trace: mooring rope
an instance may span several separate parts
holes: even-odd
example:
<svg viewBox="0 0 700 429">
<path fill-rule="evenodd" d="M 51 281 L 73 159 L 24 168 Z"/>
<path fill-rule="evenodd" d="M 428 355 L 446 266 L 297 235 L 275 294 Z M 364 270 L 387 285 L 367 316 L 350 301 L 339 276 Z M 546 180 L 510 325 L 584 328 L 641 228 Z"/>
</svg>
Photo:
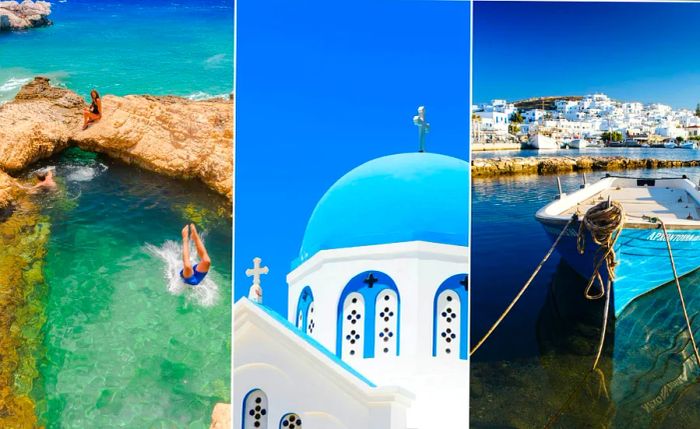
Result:
<svg viewBox="0 0 700 429">
<path fill-rule="evenodd" d="M 675 282 L 679 296 L 689 336 L 691 341 L 698 366 L 700 367 L 700 356 L 693 332 L 691 323 L 688 314 L 684 298 L 680 284 L 670 243 L 670 241 L 665 224 L 662 219 L 655 217 L 650 217 L 644 216 L 644 218 L 652 222 L 656 223 L 658 222 L 662 228 L 667 247 L 667 249 L 673 272 Z"/>
<path fill-rule="evenodd" d="M 577 247 L 580 254 L 585 252 L 585 231 L 588 231 L 594 243 L 598 245 L 594 262 L 594 269 L 584 291 L 585 299 L 594 300 L 599 299 L 605 296 L 605 302 L 602 320 L 601 333 L 595 358 L 592 367 L 593 372 L 597 368 L 603 349 L 607 329 L 612 283 L 615 277 L 616 255 L 614 248 L 623 226 L 625 217 L 624 210 L 621 204 L 615 201 L 603 201 L 587 211 L 579 227 L 577 239 Z M 600 271 L 604 263 L 608 275 L 607 282 L 604 282 Z M 591 290 L 596 281 L 601 291 L 597 294 L 591 294 Z"/>
<path fill-rule="evenodd" d="M 509 313 L 530 285 L 553 252 L 573 221 L 578 218 L 575 213 L 568 221 L 557 238 L 525 284 L 506 309 L 482 338 L 470 351 L 470 356 L 474 354 L 479 349 L 495 330 Z"/>
<path fill-rule="evenodd" d="M 588 230 L 594 243 L 598 245 L 594 259 L 594 269 L 584 291 L 585 298 L 591 300 L 601 299 L 605 295 L 605 303 L 602 318 L 601 332 L 595 357 L 591 369 L 584 374 L 580 384 L 585 385 L 590 390 L 587 379 L 594 374 L 598 375 L 598 397 L 602 394 L 607 398 L 609 397 L 604 374 L 598 366 L 604 346 L 607 329 L 612 283 L 615 277 L 616 257 L 614 247 L 624 224 L 625 214 L 621 204 L 614 201 L 603 201 L 587 211 L 580 224 L 577 237 L 577 248 L 579 253 L 583 254 L 585 250 L 585 231 Z M 563 413 L 571 404 L 581 391 L 576 387 L 571 391 L 563 405 L 546 421 L 545 429 L 552 427 Z M 609 277 L 604 283 L 600 270 L 604 263 Z M 591 290 L 596 280 L 600 288 L 600 293 L 591 295 Z"/>
</svg>

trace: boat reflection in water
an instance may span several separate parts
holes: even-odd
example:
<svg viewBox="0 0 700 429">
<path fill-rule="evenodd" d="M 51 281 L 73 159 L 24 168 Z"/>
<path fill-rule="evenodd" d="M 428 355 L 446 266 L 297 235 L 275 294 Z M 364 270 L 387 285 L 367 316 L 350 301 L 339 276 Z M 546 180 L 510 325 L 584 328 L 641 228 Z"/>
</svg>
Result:
<svg viewBox="0 0 700 429">
<path fill-rule="evenodd" d="M 589 377 L 585 383 L 576 384 L 576 376 L 572 374 L 572 398 L 562 411 L 562 415 L 552 427 L 600 427 L 623 428 L 694 427 L 700 414 L 697 405 L 700 401 L 700 388 L 697 383 L 700 375 L 684 320 L 675 284 L 669 283 L 635 300 L 616 319 L 610 311 L 607 339 L 599 368 L 605 379 L 605 388 L 602 387 L 599 374 Z M 586 359 L 580 359 L 580 381 L 590 368 L 599 339 L 604 300 L 590 301 L 585 298 L 583 292 L 586 281 L 562 260 L 556 271 L 538 321 L 538 339 L 542 358 L 575 354 L 592 357 L 586 367 Z M 700 333 L 697 317 L 700 306 L 700 272 L 694 272 L 680 280 L 696 339 Z M 597 426 L 588 426 L 595 421 Z"/>
</svg>

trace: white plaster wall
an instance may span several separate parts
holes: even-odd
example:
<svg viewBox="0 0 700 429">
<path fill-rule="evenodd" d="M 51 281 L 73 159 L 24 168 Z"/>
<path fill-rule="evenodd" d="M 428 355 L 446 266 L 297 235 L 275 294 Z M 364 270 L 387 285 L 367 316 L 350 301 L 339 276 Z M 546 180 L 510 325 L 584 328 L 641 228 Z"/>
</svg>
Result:
<svg viewBox="0 0 700 429">
<path fill-rule="evenodd" d="M 313 337 L 335 354 L 336 347 L 337 308 L 342 290 L 353 277 L 364 271 L 377 270 L 389 275 L 397 285 L 401 301 L 400 322 L 400 356 L 352 360 L 352 366 L 379 386 L 394 385 L 403 387 L 415 394 L 416 398 L 408 412 L 408 427 L 425 429 L 468 426 L 468 362 L 459 358 L 459 354 L 443 357 L 433 357 L 433 304 L 436 292 L 443 281 L 455 274 L 468 273 L 468 248 L 464 247 L 416 241 L 412 242 L 331 250 L 319 252 L 288 275 L 289 291 L 289 313 L 293 321 L 299 296 L 304 287 L 309 286 L 314 294 L 317 329 Z"/>
<path fill-rule="evenodd" d="M 300 339 L 295 339 L 270 325 L 258 321 L 253 317 L 237 314 L 234 336 L 233 407 L 233 428 L 242 428 L 242 413 L 243 399 L 247 393 L 256 388 L 263 390 L 268 398 L 268 428 L 277 428 L 283 415 L 289 412 L 298 413 L 305 429 L 365 428 L 370 429 L 406 429 L 406 407 L 409 401 L 407 392 L 393 388 L 372 388 L 333 363 L 323 364 L 313 354 L 319 354 L 314 348 L 309 354 L 299 347 L 299 342 L 311 347 Z"/>
</svg>

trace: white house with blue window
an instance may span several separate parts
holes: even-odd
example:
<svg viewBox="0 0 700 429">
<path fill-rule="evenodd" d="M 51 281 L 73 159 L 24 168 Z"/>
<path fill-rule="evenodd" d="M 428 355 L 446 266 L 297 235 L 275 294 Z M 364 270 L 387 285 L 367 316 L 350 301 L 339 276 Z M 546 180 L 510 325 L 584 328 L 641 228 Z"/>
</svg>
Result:
<svg viewBox="0 0 700 429">
<path fill-rule="evenodd" d="M 236 303 L 234 318 L 234 428 L 332 429 L 336 428 L 419 429 L 468 427 L 468 265 L 469 166 L 466 161 L 432 153 L 410 153 L 385 156 L 360 165 L 338 180 L 319 201 L 308 222 L 299 252 L 288 275 L 288 315 L 281 315 L 264 306 L 243 298 Z"/>
</svg>

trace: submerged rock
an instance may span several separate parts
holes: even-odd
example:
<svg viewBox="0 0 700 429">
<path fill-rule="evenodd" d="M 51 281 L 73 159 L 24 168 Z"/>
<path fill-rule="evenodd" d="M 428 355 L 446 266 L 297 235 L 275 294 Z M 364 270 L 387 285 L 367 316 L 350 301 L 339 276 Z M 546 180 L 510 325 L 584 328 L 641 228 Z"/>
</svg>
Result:
<svg viewBox="0 0 700 429">
<path fill-rule="evenodd" d="M 45 321 L 43 306 L 37 304 L 43 300 L 47 292 L 47 286 L 43 276 L 43 266 L 49 232 L 47 220 L 38 213 L 38 209 L 29 201 L 25 199 L 18 202 L 19 208 L 0 223 L 0 297 L 0 427 L 4 428 L 29 429 L 38 427 L 35 409 L 36 405 L 31 396 L 33 385 L 38 375 L 38 363 L 35 357 L 43 342 L 42 327 Z"/>
<path fill-rule="evenodd" d="M 221 403 L 217 403 L 214 408 L 212 413 L 210 429 L 227 429 L 232 426 L 231 421 L 231 404 Z"/>
<path fill-rule="evenodd" d="M 44 1 L 37 1 L 25 0 L 19 4 L 17 1 L 0 1 L 0 31 L 17 30 L 51 25 L 52 23 L 48 18 L 51 12 L 51 3 Z"/>
<path fill-rule="evenodd" d="M 131 95 L 123 97 L 108 95 L 102 97 L 103 115 L 101 120 L 82 131 L 82 111 L 87 106 L 83 98 L 70 90 L 52 86 L 47 78 L 37 77 L 21 89 L 14 100 L 0 106 L 0 169 L 11 173 L 20 171 L 35 161 L 48 157 L 73 145 L 89 151 L 99 152 L 154 172 L 185 179 L 198 179 L 218 193 L 232 200 L 233 150 L 233 100 L 218 99 L 195 101 L 179 97 L 167 96 Z"/>
</svg>

